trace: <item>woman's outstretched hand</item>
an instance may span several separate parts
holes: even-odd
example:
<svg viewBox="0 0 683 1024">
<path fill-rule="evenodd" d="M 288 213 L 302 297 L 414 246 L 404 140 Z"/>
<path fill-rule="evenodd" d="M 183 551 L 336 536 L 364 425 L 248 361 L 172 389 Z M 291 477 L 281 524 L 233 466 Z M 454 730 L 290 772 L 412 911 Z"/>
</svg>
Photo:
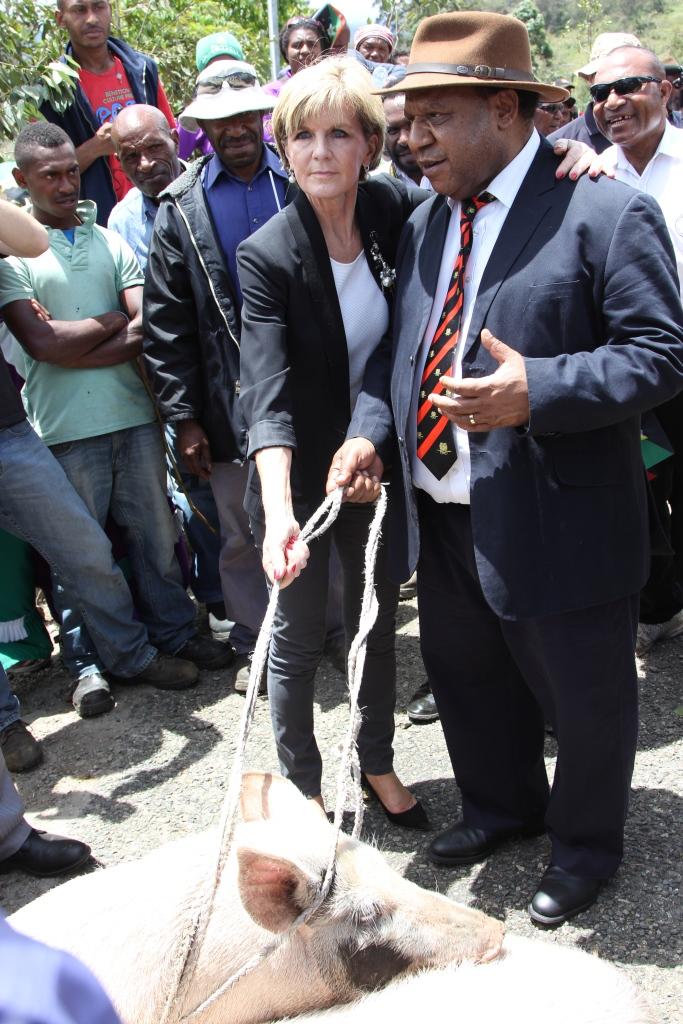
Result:
<svg viewBox="0 0 683 1024">
<path fill-rule="evenodd" d="M 326 484 L 326 494 L 332 493 L 338 486 L 344 486 L 344 502 L 366 503 L 373 502 L 379 497 L 384 466 L 381 459 L 377 454 L 374 446 L 367 438 L 357 437 L 348 440 L 339 448 L 333 457 Z"/>
</svg>

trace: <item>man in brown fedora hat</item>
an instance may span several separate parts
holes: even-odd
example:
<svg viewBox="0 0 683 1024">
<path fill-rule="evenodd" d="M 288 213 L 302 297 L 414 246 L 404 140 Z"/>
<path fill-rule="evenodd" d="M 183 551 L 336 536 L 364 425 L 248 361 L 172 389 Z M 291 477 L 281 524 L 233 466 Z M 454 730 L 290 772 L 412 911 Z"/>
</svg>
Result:
<svg viewBox="0 0 683 1024">
<path fill-rule="evenodd" d="M 394 572 L 403 580 L 418 566 L 418 599 L 422 650 L 462 798 L 462 819 L 431 843 L 430 856 L 438 865 L 466 865 L 482 860 L 505 842 L 548 832 L 552 858 L 528 909 L 535 923 L 553 927 L 588 908 L 619 865 L 637 734 L 637 682 L 634 655 L 639 590 L 647 574 L 647 515 L 640 445 L 640 414 L 683 389 L 683 322 L 674 263 L 661 211 L 651 198 L 607 179 L 558 179 L 552 149 L 532 127 L 536 102 L 566 98 L 565 90 L 538 82 L 532 72 L 527 31 L 517 19 L 491 13 L 465 12 L 429 17 L 419 25 L 403 82 L 412 152 L 438 195 L 421 205 L 406 226 L 398 252 L 391 398 L 401 460 L 394 470 L 394 520 L 389 529 Z M 553 788 L 549 788 L 544 762 L 544 722 L 551 722 L 559 743 Z M 354 462 L 350 451 L 341 481 Z"/>
</svg>

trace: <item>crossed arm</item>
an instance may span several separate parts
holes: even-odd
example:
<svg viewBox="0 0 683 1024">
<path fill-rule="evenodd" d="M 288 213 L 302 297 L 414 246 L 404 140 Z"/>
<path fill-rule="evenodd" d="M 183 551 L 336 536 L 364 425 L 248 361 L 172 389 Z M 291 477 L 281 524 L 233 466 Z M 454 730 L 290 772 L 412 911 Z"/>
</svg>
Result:
<svg viewBox="0 0 683 1024">
<path fill-rule="evenodd" d="M 116 310 L 78 321 L 63 321 L 50 319 L 38 312 L 30 299 L 21 299 L 8 303 L 3 310 L 3 315 L 9 329 L 29 355 L 37 361 L 72 369 L 98 368 L 122 364 L 136 358 L 142 352 L 142 287 L 136 286 L 124 290 L 119 294 L 123 310 Z"/>
</svg>

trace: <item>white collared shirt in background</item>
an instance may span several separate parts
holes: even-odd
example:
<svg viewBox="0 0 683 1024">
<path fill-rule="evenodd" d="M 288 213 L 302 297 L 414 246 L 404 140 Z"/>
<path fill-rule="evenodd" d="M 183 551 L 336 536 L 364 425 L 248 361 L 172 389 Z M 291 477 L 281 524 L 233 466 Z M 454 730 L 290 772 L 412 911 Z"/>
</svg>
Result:
<svg viewBox="0 0 683 1024">
<path fill-rule="evenodd" d="M 470 457 L 468 432 L 450 423 L 446 430 L 451 429 L 458 456 L 456 462 L 441 480 L 437 479 L 417 456 L 417 412 L 421 380 L 427 354 L 437 328 L 460 247 L 460 202 L 448 198 L 448 203 L 452 211 L 444 247 L 431 315 L 416 360 L 417 369 L 407 433 L 410 447 L 413 484 L 424 490 L 436 501 L 470 504 Z M 527 143 L 517 155 L 491 182 L 486 188 L 497 200 L 481 208 L 473 221 L 473 241 L 465 272 L 463 314 L 459 339 L 454 355 L 453 378 L 462 380 L 462 357 L 476 298 L 483 274 L 506 218 L 540 145 L 540 137 L 534 128 Z M 428 237 L 423 244 L 430 244 Z"/>
<path fill-rule="evenodd" d="M 666 122 L 663 135 L 655 153 L 640 175 L 631 164 L 624 149 L 615 144 L 603 152 L 602 159 L 606 167 L 612 167 L 618 180 L 647 193 L 656 199 L 662 210 L 675 252 L 680 288 L 683 296 L 683 131 Z M 648 243 L 644 237 L 643 244 Z"/>
</svg>

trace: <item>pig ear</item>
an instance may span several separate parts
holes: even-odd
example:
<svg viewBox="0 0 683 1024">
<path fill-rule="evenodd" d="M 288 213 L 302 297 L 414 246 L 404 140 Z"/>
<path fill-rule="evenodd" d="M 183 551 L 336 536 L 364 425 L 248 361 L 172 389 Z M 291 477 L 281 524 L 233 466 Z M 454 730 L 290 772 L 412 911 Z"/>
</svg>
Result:
<svg viewBox="0 0 683 1024">
<path fill-rule="evenodd" d="M 303 814 L 310 821 L 329 823 L 323 809 L 315 801 L 306 799 L 292 783 L 277 774 L 258 772 L 243 773 L 240 798 L 242 821 L 247 822 L 266 820 L 283 820 L 291 822 L 293 818 L 301 818 Z"/>
<path fill-rule="evenodd" d="M 237 851 L 238 865 L 238 884 L 241 901 L 246 911 L 259 926 L 272 932 L 284 932 L 310 903 L 315 896 L 317 880 L 306 873 L 301 867 L 286 859 L 264 854 L 258 851 L 242 847 Z"/>
</svg>

